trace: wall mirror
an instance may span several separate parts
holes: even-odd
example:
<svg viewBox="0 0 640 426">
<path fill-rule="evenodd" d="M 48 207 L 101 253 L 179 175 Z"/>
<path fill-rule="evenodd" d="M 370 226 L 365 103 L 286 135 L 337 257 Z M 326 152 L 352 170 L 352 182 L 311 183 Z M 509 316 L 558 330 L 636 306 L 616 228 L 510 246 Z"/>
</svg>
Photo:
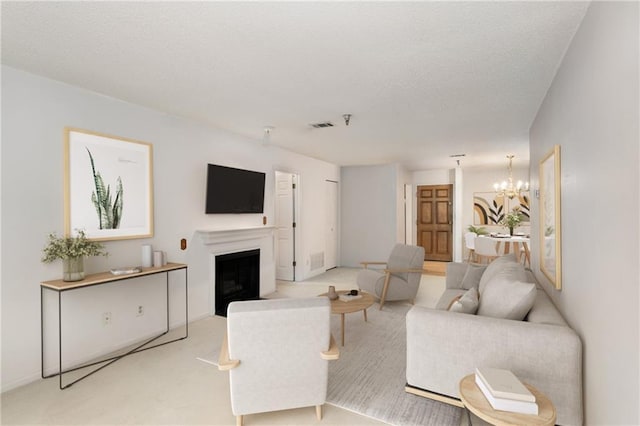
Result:
<svg viewBox="0 0 640 426">
<path fill-rule="evenodd" d="M 561 191 L 560 158 L 560 145 L 555 145 L 551 151 L 540 161 L 539 169 L 540 185 L 540 201 L 539 205 L 540 217 L 540 270 L 559 291 L 562 287 L 561 260 Z"/>
</svg>

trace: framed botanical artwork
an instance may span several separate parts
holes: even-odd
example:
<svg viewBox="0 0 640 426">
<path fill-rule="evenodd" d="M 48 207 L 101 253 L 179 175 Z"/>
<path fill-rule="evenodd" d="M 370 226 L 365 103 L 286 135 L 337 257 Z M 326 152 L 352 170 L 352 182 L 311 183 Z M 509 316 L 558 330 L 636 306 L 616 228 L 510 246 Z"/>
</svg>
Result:
<svg viewBox="0 0 640 426">
<path fill-rule="evenodd" d="M 94 240 L 114 240 L 153 237 L 153 225 L 152 144 L 73 128 L 65 128 L 64 148 L 65 156 L 64 179 L 65 215 L 65 235 L 72 235 L 78 229 L 84 230 L 88 238 Z"/>
<path fill-rule="evenodd" d="M 522 191 L 520 194 L 511 199 L 508 199 L 508 207 L 507 211 L 511 211 L 517 207 L 522 215 L 524 220 L 521 221 L 521 225 L 530 225 L 530 195 L 529 191 Z"/>
<path fill-rule="evenodd" d="M 562 286 L 561 255 L 561 185 L 560 162 L 560 145 L 555 145 L 551 151 L 540 161 L 539 168 L 540 190 L 540 268 L 543 274 L 555 285 L 556 289 L 560 290 Z"/>
<path fill-rule="evenodd" d="M 505 201 L 505 197 L 497 195 L 495 192 L 477 192 L 473 194 L 474 225 L 497 225 L 504 217 L 506 208 Z"/>
</svg>

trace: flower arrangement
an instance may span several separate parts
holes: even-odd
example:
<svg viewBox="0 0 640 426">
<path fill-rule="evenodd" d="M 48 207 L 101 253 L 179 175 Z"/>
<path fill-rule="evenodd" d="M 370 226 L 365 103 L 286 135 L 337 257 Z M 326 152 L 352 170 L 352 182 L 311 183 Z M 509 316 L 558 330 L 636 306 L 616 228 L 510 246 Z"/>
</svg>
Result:
<svg viewBox="0 0 640 426">
<path fill-rule="evenodd" d="M 77 230 L 77 237 L 59 237 L 54 233 L 49 234 L 47 246 L 43 250 L 42 262 L 49 263 L 59 259 L 68 259 L 89 256 L 108 255 L 101 243 L 94 241 L 88 240 L 83 230 Z"/>
<path fill-rule="evenodd" d="M 509 228 L 511 235 L 514 228 L 518 226 L 523 221 L 524 217 L 520 211 L 518 207 L 514 207 L 510 212 L 506 214 L 504 218 L 500 221 L 500 225 L 504 226 Z"/>
</svg>

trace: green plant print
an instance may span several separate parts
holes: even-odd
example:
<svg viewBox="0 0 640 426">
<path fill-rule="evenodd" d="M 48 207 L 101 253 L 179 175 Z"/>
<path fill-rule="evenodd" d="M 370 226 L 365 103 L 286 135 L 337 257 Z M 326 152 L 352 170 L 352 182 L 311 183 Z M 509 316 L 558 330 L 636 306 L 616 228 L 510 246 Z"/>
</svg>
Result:
<svg viewBox="0 0 640 426">
<path fill-rule="evenodd" d="M 94 159 L 89 149 L 87 148 L 88 154 L 90 159 L 95 189 L 91 195 L 91 200 L 95 208 L 98 215 L 99 225 L 99 229 L 119 229 L 121 220 L 123 208 L 123 186 L 120 176 L 117 179 L 116 191 L 114 200 L 112 197 L 110 185 L 105 186 L 102 178 L 99 172 L 96 172 Z"/>
</svg>

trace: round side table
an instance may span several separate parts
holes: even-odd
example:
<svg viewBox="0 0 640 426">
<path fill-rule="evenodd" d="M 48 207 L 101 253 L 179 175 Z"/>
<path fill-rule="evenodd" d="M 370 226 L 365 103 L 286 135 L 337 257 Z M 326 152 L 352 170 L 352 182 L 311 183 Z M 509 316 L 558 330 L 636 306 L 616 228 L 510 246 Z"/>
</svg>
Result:
<svg viewBox="0 0 640 426">
<path fill-rule="evenodd" d="M 525 385 L 532 393 L 535 397 L 538 405 L 538 415 L 525 414 L 496 410 L 494 410 L 482 392 L 475 383 L 475 373 L 464 377 L 460 382 L 459 387 L 460 398 L 466 409 L 481 419 L 493 425 L 498 426 L 530 425 L 533 426 L 554 426 L 556 418 L 556 410 L 552 402 L 541 392 L 534 387 L 525 383 Z"/>
<path fill-rule="evenodd" d="M 373 305 L 374 299 L 372 295 L 363 291 L 359 291 L 361 298 L 346 302 L 339 299 L 331 300 L 331 314 L 341 314 L 341 343 L 343 347 L 345 343 L 345 314 L 363 311 L 364 315 L 364 320 L 367 321 L 367 308 Z M 350 291 L 346 291 L 337 291 L 338 295 L 342 294 L 346 294 Z M 327 292 L 319 295 L 320 296 L 327 296 Z"/>
</svg>

